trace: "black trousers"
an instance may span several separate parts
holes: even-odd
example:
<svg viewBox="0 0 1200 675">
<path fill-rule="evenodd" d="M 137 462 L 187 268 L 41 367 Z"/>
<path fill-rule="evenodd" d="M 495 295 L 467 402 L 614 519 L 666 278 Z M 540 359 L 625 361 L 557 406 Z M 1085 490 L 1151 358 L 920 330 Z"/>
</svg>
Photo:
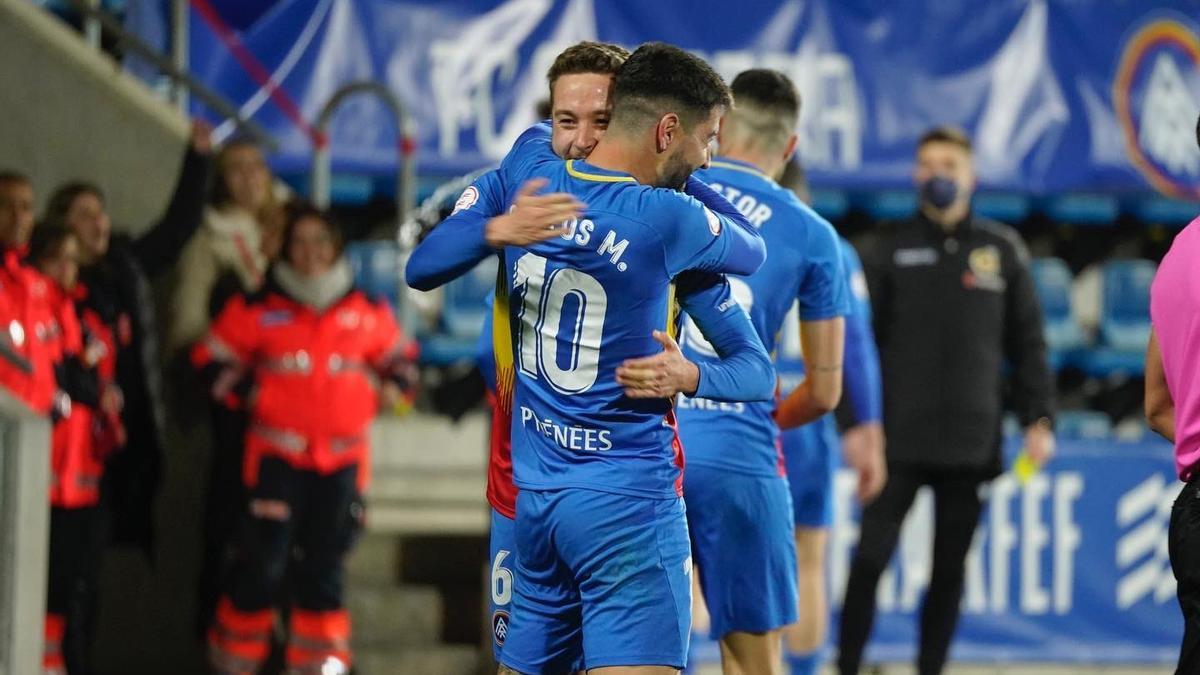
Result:
<svg viewBox="0 0 1200 675">
<path fill-rule="evenodd" d="M 327 611 L 342 609 L 343 602 L 344 557 L 352 546 L 361 528 L 363 509 L 357 486 L 357 465 L 323 477 L 313 472 L 296 470 L 279 458 L 265 458 L 261 463 L 258 484 L 248 493 L 249 507 L 238 534 L 236 562 L 228 583 L 229 596 L 236 608 L 242 611 L 256 611 L 274 606 L 286 580 L 290 585 L 292 605 L 306 610 Z M 264 511 L 260 506 L 265 502 L 281 502 L 287 505 L 286 517 Z"/>
<path fill-rule="evenodd" d="M 226 585 L 232 562 L 233 541 L 246 509 L 246 499 L 242 476 L 245 436 L 248 424 L 246 412 L 232 409 L 214 403 L 211 414 L 212 450 L 205 498 L 203 528 L 203 549 L 200 574 L 198 578 L 195 629 L 198 636 L 203 639 L 212 621 L 220 593 Z"/>
<path fill-rule="evenodd" d="M 48 575 L 47 612 L 65 617 L 66 628 L 61 651 L 69 675 L 85 675 L 91 672 L 90 652 L 96 617 L 100 556 L 104 543 L 103 527 L 99 507 L 71 508 L 52 507 L 51 512 Z"/>
<path fill-rule="evenodd" d="M 928 484 L 933 490 L 935 502 L 935 527 L 931 580 L 920 614 L 920 641 L 917 667 L 920 675 L 935 675 L 942 671 L 956 626 L 965 573 L 965 560 L 983 507 L 978 490 L 987 474 L 975 471 L 898 465 L 889 467 L 888 482 L 879 496 L 864 509 L 860 540 L 853 559 L 840 623 L 838 669 L 842 675 L 856 674 L 859 670 L 863 651 L 873 625 L 878 580 L 890 561 L 898 540 L 902 524 L 920 487 Z"/>
<path fill-rule="evenodd" d="M 1200 478 L 1195 478 L 1182 489 L 1173 506 L 1169 528 L 1169 555 L 1177 586 L 1178 601 L 1184 618 L 1184 630 L 1177 671 L 1181 675 L 1200 673 Z"/>
</svg>

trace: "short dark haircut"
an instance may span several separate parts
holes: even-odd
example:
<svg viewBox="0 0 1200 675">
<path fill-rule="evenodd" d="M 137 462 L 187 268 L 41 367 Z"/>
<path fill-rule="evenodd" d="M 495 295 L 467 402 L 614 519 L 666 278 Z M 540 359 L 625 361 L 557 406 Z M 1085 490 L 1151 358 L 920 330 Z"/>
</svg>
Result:
<svg viewBox="0 0 1200 675">
<path fill-rule="evenodd" d="M 67 240 L 75 236 L 74 232 L 62 224 L 41 223 L 34 228 L 30 238 L 27 256 L 28 261 L 35 264 L 58 254 Z"/>
<path fill-rule="evenodd" d="M 333 242 L 338 255 L 341 255 L 344 249 L 344 237 L 340 227 L 329 213 L 306 201 L 300 200 L 294 200 L 285 206 L 285 223 L 282 236 L 282 243 L 280 257 L 287 260 L 298 224 L 303 220 L 311 218 L 319 221 L 324 225 Z"/>
<path fill-rule="evenodd" d="M 928 144 L 936 142 L 948 143 L 960 147 L 970 155 L 973 151 L 972 142 L 966 132 L 959 127 L 944 125 L 926 131 L 920 138 L 917 145 L 918 150 Z"/>
<path fill-rule="evenodd" d="M 547 72 L 547 78 L 552 102 L 554 85 L 564 75 L 588 73 L 616 75 L 630 54 L 626 49 L 614 44 L 589 41 L 582 41 L 566 49 L 557 56 Z"/>
<path fill-rule="evenodd" d="M 730 86 L 733 97 L 738 106 L 750 105 L 796 119 L 799 115 L 801 104 L 800 96 L 794 84 L 786 74 L 772 69 L 758 68 L 744 71 L 735 77 Z"/>
<path fill-rule="evenodd" d="M 612 125 L 632 127 L 670 112 L 677 112 L 686 126 L 707 116 L 718 106 L 732 107 L 733 98 L 729 88 L 717 72 L 700 58 L 672 45 L 659 42 L 651 42 L 642 45 L 632 53 L 616 76 L 612 92 L 613 112 Z"/>
<path fill-rule="evenodd" d="M 87 194 L 93 195 L 103 202 L 104 198 L 102 190 L 95 184 L 84 181 L 72 181 L 60 186 L 54 191 L 48 201 L 44 218 L 45 224 L 66 227 L 67 216 L 76 199 L 81 196 Z"/>
<path fill-rule="evenodd" d="M 782 72 L 769 69 L 752 69 L 739 73 L 730 86 L 736 105 L 727 118 L 727 124 L 731 132 L 741 137 L 741 142 L 773 149 L 786 145 L 797 126 L 800 109 L 800 96 L 791 80 Z"/>
<path fill-rule="evenodd" d="M 28 175 L 18 171 L 9 169 L 0 169 L 0 184 L 4 184 L 15 183 L 32 185 L 32 182 L 28 176 Z"/>
</svg>

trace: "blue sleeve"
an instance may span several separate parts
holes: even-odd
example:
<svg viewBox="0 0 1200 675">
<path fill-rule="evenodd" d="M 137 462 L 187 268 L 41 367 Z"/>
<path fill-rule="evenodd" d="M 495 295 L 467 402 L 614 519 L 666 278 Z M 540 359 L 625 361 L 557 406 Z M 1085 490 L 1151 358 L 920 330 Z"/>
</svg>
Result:
<svg viewBox="0 0 1200 675">
<path fill-rule="evenodd" d="M 696 362 L 700 372 L 699 382 L 694 396 L 714 400 L 737 401 L 768 401 L 774 396 L 776 379 L 773 365 L 747 314 L 732 298 L 729 283 L 723 275 L 710 273 L 686 272 L 676 280 L 676 291 L 681 305 L 719 355 L 721 360 Z"/>
<path fill-rule="evenodd" d="M 847 281 L 851 297 L 851 311 L 846 320 L 844 370 L 844 390 L 857 424 L 877 422 L 882 421 L 882 392 L 880 360 L 872 329 L 871 307 L 865 276 L 858 255 L 848 242 L 840 240 Z"/>
<path fill-rule="evenodd" d="M 476 347 L 476 363 L 485 381 L 488 391 L 494 394 L 496 389 L 496 370 L 493 331 L 494 318 L 493 318 L 494 292 L 486 300 L 486 307 L 485 318 Z"/>
<path fill-rule="evenodd" d="M 488 220 L 503 213 L 507 205 L 506 193 L 498 171 L 488 171 L 466 188 L 456 203 L 454 212 L 434 228 L 431 232 L 413 251 L 406 266 L 405 279 L 408 285 L 416 290 L 429 291 L 463 275 L 495 251 L 486 244 L 485 229 Z"/>
<path fill-rule="evenodd" d="M 837 234 L 829 223 L 815 213 L 805 210 L 804 215 L 811 220 L 806 224 L 807 236 L 805 250 L 797 252 L 803 259 L 803 274 L 797 294 L 800 320 L 805 321 L 818 321 L 849 315 L 851 308 L 842 255 Z"/>
<path fill-rule="evenodd" d="M 653 225 L 658 228 L 663 239 L 668 274 L 672 277 L 686 270 L 693 270 L 741 275 L 751 275 L 761 266 L 766 257 L 766 249 L 761 237 L 752 224 L 725 199 L 699 179 L 689 178 L 686 188 L 689 194 L 664 189 L 656 190 L 653 197 L 661 201 L 657 206 Z"/>
<path fill-rule="evenodd" d="M 502 182 L 507 185 L 515 186 L 531 176 L 536 168 L 546 162 L 562 162 L 561 158 L 554 154 L 551 142 L 551 127 L 549 121 L 542 121 L 535 124 L 520 135 L 509 152 L 501 162 L 499 169 Z"/>
</svg>

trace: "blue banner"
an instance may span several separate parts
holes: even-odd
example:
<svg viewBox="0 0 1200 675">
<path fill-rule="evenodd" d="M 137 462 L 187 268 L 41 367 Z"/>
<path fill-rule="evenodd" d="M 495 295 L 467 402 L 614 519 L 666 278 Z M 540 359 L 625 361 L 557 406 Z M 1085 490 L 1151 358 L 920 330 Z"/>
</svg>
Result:
<svg viewBox="0 0 1200 675">
<path fill-rule="evenodd" d="M 293 171 L 307 166 L 315 138 L 305 130 L 339 86 L 365 79 L 386 83 L 412 114 L 419 165 L 425 172 L 458 173 L 496 161 L 534 117 L 535 104 L 547 95 L 544 72 L 560 49 L 582 39 L 596 39 L 634 46 L 648 40 L 666 40 L 702 54 L 727 78 L 756 65 L 789 72 L 803 95 L 800 153 L 817 187 L 855 189 L 908 187 L 915 141 L 928 127 L 949 122 L 966 128 L 974 139 L 982 186 L 1039 193 L 1073 190 L 1157 191 L 1173 196 L 1200 200 L 1200 156 L 1194 131 L 1200 104 L 1200 14 L 1196 0 L 1113 2 L 1106 0 L 1003 0 L 981 3 L 910 0 L 886 3 L 869 0 L 747 1 L 738 3 L 553 0 L 278 0 L 266 10 L 231 12 L 228 0 L 192 0 L 190 52 L 192 70 L 277 136 L 283 145 L 276 165 Z M 392 171 L 396 163 L 397 134 L 387 109 L 369 98 L 356 98 L 335 117 L 331 135 L 336 166 L 344 170 Z M 165 47 L 167 21 L 161 0 L 131 2 L 128 24 Z"/>
<path fill-rule="evenodd" d="M 989 485 L 986 508 L 968 558 L 961 620 L 951 656 L 955 661 L 1093 662 L 1175 662 L 1183 628 L 1168 557 L 1168 528 L 1171 506 L 1182 486 L 1174 476 L 1171 446 L 1164 442 L 1120 443 L 1101 441 L 1063 441 L 1049 466 L 1022 485 L 1009 473 Z M 880 662 L 912 661 L 916 651 L 920 605 L 931 571 L 933 495 L 922 489 L 905 523 L 897 552 L 878 589 L 878 613 L 867 657 Z M 835 523 L 830 535 L 829 568 L 832 605 L 840 607 L 858 529 L 854 476 L 848 473 L 838 476 Z"/>
</svg>

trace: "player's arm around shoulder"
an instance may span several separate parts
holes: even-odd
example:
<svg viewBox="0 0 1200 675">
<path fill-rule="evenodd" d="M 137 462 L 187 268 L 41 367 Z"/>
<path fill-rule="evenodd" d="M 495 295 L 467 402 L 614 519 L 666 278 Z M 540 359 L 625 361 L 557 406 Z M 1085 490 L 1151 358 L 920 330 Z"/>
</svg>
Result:
<svg viewBox="0 0 1200 675">
<path fill-rule="evenodd" d="M 409 286 L 420 291 L 432 290 L 462 275 L 492 253 L 485 240 L 485 229 L 488 221 L 504 212 L 504 189 L 498 169 L 483 174 L 464 190 L 456 202 L 452 213 L 438 224 L 413 250 L 405 269 L 405 279 Z"/>
<path fill-rule="evenodd" d="M 714 400 L 743 401 L 766 401 L 774 397 L 776 376 L 773 363 L 747 313 L 733 298 L 730 285 L 725 275 L 699 272 L 686 272 L 677 278 L 676 287 L 681 306 L 686 311 L 702 334 L 713 346 L 719 356 L 719 361 L 700 361 L 700 381 L 696 392 L 697 396 Z"/>
<path fill-rule="evenodd" d="M 758 270 L 766 259 L 766 247 L 756 228 L 724 198 L 698 179 L 693 178 L 687 183 L 688 194 L 662 188 L 654 190 L 654 209 L 657 215 L 652 224 L 659 228 L 667 255 L 668 272 L 673 275 L 688 269 L 742 275 L 748 275 Z"/>
</svg>

